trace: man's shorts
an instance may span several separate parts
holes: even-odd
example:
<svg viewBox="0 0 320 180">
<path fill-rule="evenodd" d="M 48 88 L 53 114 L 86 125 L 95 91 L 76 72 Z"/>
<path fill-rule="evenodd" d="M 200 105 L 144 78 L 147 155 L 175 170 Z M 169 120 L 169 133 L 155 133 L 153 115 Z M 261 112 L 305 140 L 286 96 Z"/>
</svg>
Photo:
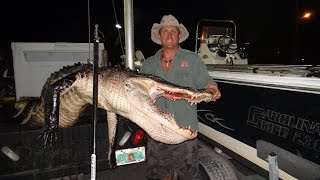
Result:
<svg viewBox="0 0 320 180">
<path fill-rule="evenodd" d="M 197 145 L 197 139 L 186 141 L 182 143 L 173 145 L 161 143 L 152 139 L 153 138 L 149 137 L 147 147 L 147 165 L 148 163 L 147 172 L 147 179 L 160 179 L 167 176 L 175 177 L 178 176 L 179 180 L 195 180 L 202 179 L 199 172 L 198 168 Z"/>
</svg>

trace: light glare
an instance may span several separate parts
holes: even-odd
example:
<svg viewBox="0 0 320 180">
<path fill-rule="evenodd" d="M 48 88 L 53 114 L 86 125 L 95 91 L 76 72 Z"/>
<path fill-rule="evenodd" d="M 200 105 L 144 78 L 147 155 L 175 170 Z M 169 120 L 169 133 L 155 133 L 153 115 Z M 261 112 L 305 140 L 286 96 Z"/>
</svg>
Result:
<svg viewBox="0 0 320 180">
<path fill-rule="evenodd" d="M 311 17 L 311 13 L 309 12 L 305 12 L 307 13 L 304 13 L 302 17 L 303 19 L 307 19 Z"/>
<path fill-rule="evenodd" d="M 117 24 L 116 25 L 115 27 L 119 29 L 123 28 L 120 26 L 122 25 Z"/>
</svg>

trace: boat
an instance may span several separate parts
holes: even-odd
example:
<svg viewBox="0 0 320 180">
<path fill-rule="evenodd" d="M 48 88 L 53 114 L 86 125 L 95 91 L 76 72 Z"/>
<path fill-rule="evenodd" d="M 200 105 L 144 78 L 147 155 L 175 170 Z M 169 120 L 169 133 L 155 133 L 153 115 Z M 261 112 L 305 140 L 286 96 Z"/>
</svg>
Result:
<svg viewBox="0 0 320 180">
<path fill-rule="evenodd" d="M 248 52 L 245 47 L 238 47 L 236 39 L 236 24 L 230 20 L 213 20 L 205 19 L 198 22 L 195 50 L 204 61 L 211 77 L 217 82 L 223 98 L 215 102 L 203 103 L 198 106 L 199 130 L 206 143 L 210 142 L 222 152 L 226 152 L 241 161 L 255 166 L 259 169 L 268 174 L 272 173 L 270 167 L 272 165 L 268 159 L 272 153 L 277 157 L 278 178 L 287 179 L 320 179 L 320 77 L 320 65 L 286 65 L 264 64 L 248 64 Z"/>
</svg>

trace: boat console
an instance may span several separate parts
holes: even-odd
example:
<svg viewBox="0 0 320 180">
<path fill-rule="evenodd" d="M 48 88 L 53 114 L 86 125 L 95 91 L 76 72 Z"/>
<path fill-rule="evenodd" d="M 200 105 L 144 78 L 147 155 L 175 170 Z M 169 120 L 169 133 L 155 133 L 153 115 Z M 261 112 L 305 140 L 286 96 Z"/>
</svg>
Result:
<svg viewBox="0 0 320 180">
<path fill-rule="evenodd" d="M 237 64 L 248 64 L 246 48 L 242 47 L 238 47 L 236 40 L 236 35 L 235 31 L 236 27 L 235 23 L 233 21 L 225 20 L 201 20 L 198 24 L 197 29 L 197 33 L 199 36 L 197 38 L 195 50 L 203 60 L 205 64 L 226 64 L 230 65 Z M 218 25 L 221 24 L 227 25 L 224 28 Z M 211 22 L 214 25 L 210 25 Z"/>
</svg>

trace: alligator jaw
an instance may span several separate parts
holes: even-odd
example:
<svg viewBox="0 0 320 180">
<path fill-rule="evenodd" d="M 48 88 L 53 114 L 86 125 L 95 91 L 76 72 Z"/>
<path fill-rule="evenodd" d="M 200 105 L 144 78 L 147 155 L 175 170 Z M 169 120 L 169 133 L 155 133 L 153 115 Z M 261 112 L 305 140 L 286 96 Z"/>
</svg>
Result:
<svg viewBox="0 0 320 180">
<path fill-rule="evenodd" d="M 197 104 L 201 102 L 208 102 L 212 100 L 214 96 L 212 92 L 204 90 L 197 90 L 192 88 L 179 86 L 177 85 L 166 82 L 157 82 L 159 81 L 163 81 L 163 80 L 159 78 L 158 81 L 147 79 L 137 81 L 140 85 L 144 86 L 145 89 L 148 90 L 148 94 L 151 99 L 155 102 L 158 97 L 162 96 L 168 99 L 173 100 L 178 100 L 182 99 L 188 101 L 192 105 Z"/>
<path fill-rule="evenodd" d="M 173 116 L 167 113 L 163 112 L 158 108 L 155 105 L 156 100 L 160 97 L 164 97 L 173 101 L 178 100 L 184 100 L 188 101 L 192 106 L 201 102 L 207 102 L 212 100 L 214 94 L 210 92 L 199 91 L 194 89 L 178 86 L 167 82 L 163 82 L 162 79 L 148 78 L 139 77 L 135 80 L 130 78 L 130 83 L 136 88 L 138 88 L 134 90 L 139 94 L 134 94 L 131 98 L 136 98 L 136 100 L 142 103 L 143 107 L 135 107 L 135 109 L 140 109 L 136 112 L 141 112 L 136 119 L 143 118 L 145 120 L 136 120 L 140 127 L 144 128 L 147 132 L 153 139 L 158 140 L 164 141 L 168 144 L 175 144 L 180 143 L 186 140 L 193 139 L 197 136 L 197 131 L 193 131 L 188 127 L 182 127 L 178 124 Z M 144 124 L 147 123 L 148 125 Z"/>
</svg>

